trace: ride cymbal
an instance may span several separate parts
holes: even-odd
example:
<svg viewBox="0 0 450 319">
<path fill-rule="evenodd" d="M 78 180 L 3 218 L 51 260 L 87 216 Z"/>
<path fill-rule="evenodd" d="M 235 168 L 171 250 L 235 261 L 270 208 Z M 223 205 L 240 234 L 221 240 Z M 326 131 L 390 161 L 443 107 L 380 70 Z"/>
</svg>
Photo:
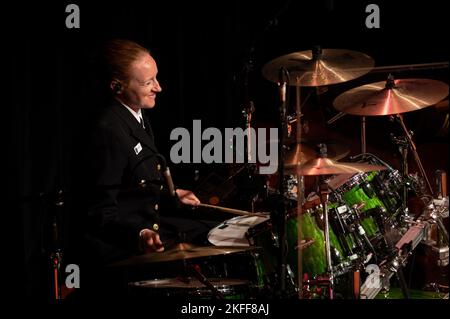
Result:
<svg viewBox="0 0 450 319">
<path fill-rule="evenodd" d="M 270 81 L 277 83 L 280 81 L 280 69 L 285 68 L 289 74 L 289 79 L 288 84 L 294 86 L 321 86 L 345 82 L 359 77 L 369 72 L 374 67 L 374 60 L 366 54 L 354 51 L 339 49 L 327 49 L 315 48 L 311 50 L 296 52 L 279 57 L 269 62 L 263 67 L 262 72 L 263 76 Z"/>
<path fill-rule="evenodd" d="M 398 114 L 419 110 L 437 103 L 446 97 L 449 91 L 448 84 L 436 80 L 426 79 L 396 79 L 390 78 L 386 81 L 373 83 L 354 88 L 342 94 L 336 98 L 333 104 L 336 109 L 344 113 L 362 116 L 378 116 Z"/>
</svg>

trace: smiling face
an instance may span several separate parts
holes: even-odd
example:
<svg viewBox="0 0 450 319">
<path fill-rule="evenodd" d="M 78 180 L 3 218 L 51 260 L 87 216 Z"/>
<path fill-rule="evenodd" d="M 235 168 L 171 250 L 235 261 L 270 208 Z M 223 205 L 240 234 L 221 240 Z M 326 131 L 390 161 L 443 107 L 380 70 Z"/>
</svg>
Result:
<svg viewBox="0 0 450 319">
<path fill-rule="evenodd" d="M 120 81 L 121 88 L 115 95 L 124 103 L 131 108 L 136 111 L 141 108 L 145 108 L 149 109 L 154 107 L 155 105 L 156 94 L 162 90 L 156 77 L 158 72 L 157 66 L 155 60 L 147 53 L 142 53 L 130 66 L 128 70 L 128 77 L 127 81 Z M 113 80 L 110 84 L 114 87 L 119 81 Z"/>
</svg>

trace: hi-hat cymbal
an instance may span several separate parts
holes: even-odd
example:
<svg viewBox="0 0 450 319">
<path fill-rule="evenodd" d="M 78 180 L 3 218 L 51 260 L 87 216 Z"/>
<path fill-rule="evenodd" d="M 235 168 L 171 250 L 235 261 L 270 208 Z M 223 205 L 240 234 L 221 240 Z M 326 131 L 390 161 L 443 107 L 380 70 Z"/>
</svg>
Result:
<svg viewBox="0 0 450 319">
<path fill-rule="evenodd" d="M 388 169 L 384 166 L 374 165 L 361 163 L 341 162 L 337 162 L 332 160 L 328 158 L 314 158 L 316 159 L 309 160 L 303 164 L 299 165 L 292 165 L 289 169 L 284 171 L 288 174 L 297 174 L 305 176 L 329 175 L 346 174 L 353 174 L 363 172 L 383 170 Z"/>
<path fill-rule="evenodd" d="M 320 86 L 334 84 L 348 81 L 359 77 L 369 72 L 374 67 L 374 60 L 366 54 L 355 51 L 336 49 L 324 49 L 316 48 L 312 50 L 296 52 L 279 57 L 267 63 L 262 69 L 262 73 L 265 78 L 276 83 L 280 82 L 279 75 L 280 68 L 285 68 L 289 73 L 289 85 L 296 86 Z"/>
<path fill-rule="evenodd" d="M 292 149 L 287 151 L 285 157 L 285 167 L 288 171 L 292 167 L 305 162 L 309 160 L 317 158 L 317 150 L 309 145 L 302 142 L 301 148 L 296 144 L 292 148 Z M 339 143 L 335 143 L 329 144 L 325 143 L 327 146 L 327 158 L 331 159 L 336 161 L 341 159 L 348 155 L 350 151 L 349 147 L 343 144 Z"/>
<path fill-rule="evenodd" d="M 399 79 L 397 80 L 389 79 L 386 81 L 378 82 L 354 88 L 342 94 L 336 98 L 333 104 L 336 109 L 344 113 L 362 116 L 377 116 L 399 114 L 422 109 L 435 104 L 447 96 L 449 89 L 448 84 L 436 80 L 426 79 Z"/>
<path fill-rule="evenodd" d="M 173 248 L 163 252 L 150 253 L 143 255 L 135 256 L 125 260 L 114 263 L 110 266 L 135 266 L 155 263 L 189 259 L 193 258 L 223 255 L 228 255 L 226 254 L 241 252 L 258 249 L 258 247 L 231 247 L 221 246 L 223 247 L 209 246 L 201 247 L 183 243 Z"/>
</svg>

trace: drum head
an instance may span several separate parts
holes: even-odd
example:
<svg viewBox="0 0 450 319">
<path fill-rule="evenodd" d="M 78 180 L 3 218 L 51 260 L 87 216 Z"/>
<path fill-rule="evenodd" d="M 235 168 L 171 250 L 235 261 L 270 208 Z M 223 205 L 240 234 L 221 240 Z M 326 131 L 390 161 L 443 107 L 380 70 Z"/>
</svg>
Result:
<svg viewBox="0 0 450 319">
<path fill-rule="evenodd" d="M 249 229 L 269 220 L 271 215 L 267 212 L 267 216 L 241 216 L 235 217 L 222 223 L 216 227 L 211 230 L 208 235 L 208 239 L 211 244 L 218 246 L 250 246 L 249 242 L 246 236 Z"/>
</svg>

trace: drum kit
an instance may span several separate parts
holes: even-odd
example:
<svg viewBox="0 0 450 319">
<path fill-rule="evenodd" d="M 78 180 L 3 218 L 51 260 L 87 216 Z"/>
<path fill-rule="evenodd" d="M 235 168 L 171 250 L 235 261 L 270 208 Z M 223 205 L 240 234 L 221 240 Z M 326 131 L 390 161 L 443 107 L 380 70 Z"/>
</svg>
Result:
<svg viewBox="0 0 450 319">
<path fill-rule="evenodd" d="M 362 298 L 368 287 L 363 282 L 366 266 L 372 263 L 398 277 L 404 296 L 408 297 L 401 270 L 406 261 L 405 246 L 395 245 L 412 234 L 411 227 L 426 221 L 411 216 L 407 204 L 407 197 L 410 190 L 420 192 L 411 186 L 415 183 L 407 169 L 407 150 L 412 153 L 421 175 L 418 179 L 427 187 L 418 195 L 433 200 L 436 194 L 427 177 L 412 137 L 403 120 L 403 114 L 435 105 L 448 96 L 448 84 L 430 79 L 395 79 L 390 74 L 386 81 L 367 84 L 348 90 L 337 97 L 333 104 L 337 111 L 361 117 L 361 153 L 347 162 L 340 161 L 351 152 L 345 144 L 318 144 L 316 149 L 302 142 L 300 88 L 305 87 L 318 87 L 342 83 L 361 77 L 374 69 L 374 60 L 366 54 L 354 51 L 315 47 L 311 50 L 291 53 L 272 60 L 263 67 L 262 74 L 268 80 L 277 84 L 280 96 L 280 121 L 279 144 L 286 146 L 287 123 L 297 122 L 296 143 L 292 148 L 283 147 L 280 153 L 275 211 L 257 213 L 205 204 L 200 207 L 218 210 L 239 216 L 224 221 L 208 233 L 208 240 L 214 246 L 200 247 L 183 244 L 164 252 L 138 256 L 115 264 L 115 266 L 132 266 L 180 260 L 190 265 L 195 258 L 242 253 L 256 254 L 259 267 L 257 287 L 266 298 L 268 293 L 276 297 L 315 298 L 337 298 L 342 281 L 350 287 L 350 298 Z M 403 160 L 401 172 L 395 169 L 375 155 L 366 153 L 365 116 L 389 116 L 396 120 L 403 132 Z M 211 297 L 224 297 L 224 286 L 242 287 L 243 281 L 228 286 L 229 278 L 206 278 L 198 268 L 193 267 L 194 278 L 187 282 L 170 279 L 132 282 L 130 288 L 155 292 L 155 288 L 163 289 L 167 295 L 170 287 L 185 287 L 188 294 L 195 290 L 205 297 L 205 287 Z M 286 110 L 286 92 L 288 86 L 296 89 L 296 119 L 290 122 Z M 306 197 L 304 193 L 304 177 L 315 177 L 317 188 Z M 448 235 L 445 228 L 439 227 L 442 233 L 448 245 Z M 425 235 L 423 231 L 412 240 L 417 243 Z M 295 204 L 289 205 L 294 198 Z"/>
</svg>

